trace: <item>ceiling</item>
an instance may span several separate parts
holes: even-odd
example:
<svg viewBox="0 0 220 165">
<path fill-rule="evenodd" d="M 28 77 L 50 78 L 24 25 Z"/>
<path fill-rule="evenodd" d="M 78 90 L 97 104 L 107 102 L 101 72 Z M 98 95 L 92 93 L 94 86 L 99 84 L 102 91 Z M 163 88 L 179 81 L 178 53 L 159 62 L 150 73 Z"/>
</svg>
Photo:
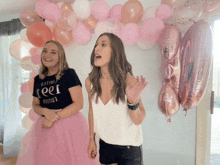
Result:
<svg viewBox="0 0 220 165">
<path fill-rule="evenodd" d="M 18 13 L 22 12 L 25 9 L 34 9 L 36 4 L 39 1 L 37 0 L 0 0 L 0 16 L 4 16 Z M 56 3 L 61 2 L 67 2 L 72 3 L 75 1 L 73 0 L 50 0 L 48 1 Z"/>
</svg>

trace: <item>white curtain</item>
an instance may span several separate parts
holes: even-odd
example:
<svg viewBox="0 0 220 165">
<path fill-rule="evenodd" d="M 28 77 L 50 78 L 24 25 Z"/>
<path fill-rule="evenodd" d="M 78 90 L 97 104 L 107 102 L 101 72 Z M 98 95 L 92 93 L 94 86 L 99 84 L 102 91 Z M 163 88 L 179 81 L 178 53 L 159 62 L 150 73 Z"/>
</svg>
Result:
<svg viewBox="0 0 220 165">
<path fill-rule="evenodd" d="M 22 139 L 25 134 L 28 130 L 22 127 L 21 123 L 24 113 L 20 111 L 19 104 L 19 97 L 21 93 L 20 90 L 21 83 L 27 80 L 29 75 L 21 68 L 20 62 L 12 58 L 9 53 L 9 48 L 12 42 L 20 39 L 19 32 L 22 28 L 18 19 L 10 21 L 0 23 L 0 140 L 3 144 L 5 158 L 15 156 L 17 156 L 21 146 Z M 4 31 L 7 30 L 7 32 Z"/>
</svg>

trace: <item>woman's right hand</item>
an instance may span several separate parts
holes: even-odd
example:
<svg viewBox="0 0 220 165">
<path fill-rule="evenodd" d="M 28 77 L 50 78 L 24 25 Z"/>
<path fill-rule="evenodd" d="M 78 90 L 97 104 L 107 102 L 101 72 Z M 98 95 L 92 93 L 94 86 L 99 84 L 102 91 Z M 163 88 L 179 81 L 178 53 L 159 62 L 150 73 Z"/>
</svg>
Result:
<svg viewBox="0 0 220 165">
<path fill-rule="evenodd" d="M 44 109 L 43 113 L 46 119 L 50 121 L 50 122 L 54 122 L 60 119 L 60 118 L 56 113 L 55 111 L 47 109 Z"/>
<path fill-rule="evenodd" d="M 95 140 L 90 140 L 89 146 L 88 149 L 89 158 L 91 159 L 95 159 L 95 158 L 97 154 L 97 150 Z"/>
</svg>

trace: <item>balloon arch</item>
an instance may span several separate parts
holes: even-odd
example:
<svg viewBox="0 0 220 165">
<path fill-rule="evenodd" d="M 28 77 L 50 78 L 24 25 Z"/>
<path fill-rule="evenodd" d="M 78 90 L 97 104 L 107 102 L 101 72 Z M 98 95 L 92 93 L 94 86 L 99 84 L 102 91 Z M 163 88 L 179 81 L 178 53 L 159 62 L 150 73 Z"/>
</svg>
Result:
<svg viewBox="0 0 220 165">
<path fill-rule="evenodd" d="M 21 95 L 19 99 L 20 107 L 21 111 L 29 115 L 29 118 L 26 117 L 22 123 L 26 123 L 37 118 L 37 113 L 36 115 L 31 107 L 34 77 L 39 73 L 37 71 L 29 68 L 38 68 L 41 60 L 40 56 L 42 47 L 46 41 L 53 39 L 59 41 L 62 45 L 69 46 L 74 43 L 85 44 L 89 42 L 91 38 L 91 34 L 94 33 L 98 36 L 104 32 L 111 32 L 120 37 L 125 44 L 130 45 L 136 45 L 143 49 L 149 49 L 153 48 L 155 44 L 159 45 L 161 51 L 162 59 L 161 69 L 163 86 L 158 98 L 158 106 L 162 113 L 167 116 L 171 116 L 177 113 L 181 104 L 185 110 L 195 107 L 201 99 L 205 90 L 209 73 L 211 61 L 211 43 L 212 35 L 209 25 L 203 21 L 196 22 L 203 18 L 207 18 L 220 4 L 220 0 L 182 0 L 178 1 L 168 0 L 162 0 L 160 6 L 152 6 L 144 9 L 141 3 L 137 0 L 129 0 L 124 4 L 117 4 L 110 8 L 109 4 L 104 0 L 97 0 L 93 3 L 88 0 L 75 0 L 73 4 L 62 2 L 56 4 L 52 3 L 47 0 L 39 0 L 35 6 L 35 11 L 28 9 L 21 12 L 19 18 L 21 22 L 26 28 L 20 32 L 20 39 L 11 43 L 9 50 L 12 57 L 20 61 L 22 68 L 31 71 L 30 80 L 21 85 Z M 181 30 L 186 30 L 191 26 L 182 40 L 181 35 Z M 33 67 L 26 67 L 30 65 Z"/>
</svg>

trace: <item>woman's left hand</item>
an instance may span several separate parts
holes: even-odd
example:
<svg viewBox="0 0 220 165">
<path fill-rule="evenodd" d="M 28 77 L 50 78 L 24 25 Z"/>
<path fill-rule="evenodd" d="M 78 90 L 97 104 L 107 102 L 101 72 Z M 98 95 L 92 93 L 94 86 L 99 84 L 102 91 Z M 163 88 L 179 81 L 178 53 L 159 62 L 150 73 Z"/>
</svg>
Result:
<svg viewBox="0 0 220 165">
<path fill-rule="evenodd" d="M 53 126 L 53 122 L 51 122 L 47 119 L 43 119 L 45 120 L 42 122 L 42 124 L 41 128 L 51 128 Z"/>
<path fill-rule="evenodd" d="M 141 80 L 140 82 L 138 75 L 136 80 L 136 82 L 133 86 L 130 84 L 127 85 L 126 89 L 126 93 L 129 103 L 133 104 L 136 103 L 145 87 L 147 86 L 147 82 L 146 82 L 144 77 L 142 76 L 141 75 Z"/>
</svg>

